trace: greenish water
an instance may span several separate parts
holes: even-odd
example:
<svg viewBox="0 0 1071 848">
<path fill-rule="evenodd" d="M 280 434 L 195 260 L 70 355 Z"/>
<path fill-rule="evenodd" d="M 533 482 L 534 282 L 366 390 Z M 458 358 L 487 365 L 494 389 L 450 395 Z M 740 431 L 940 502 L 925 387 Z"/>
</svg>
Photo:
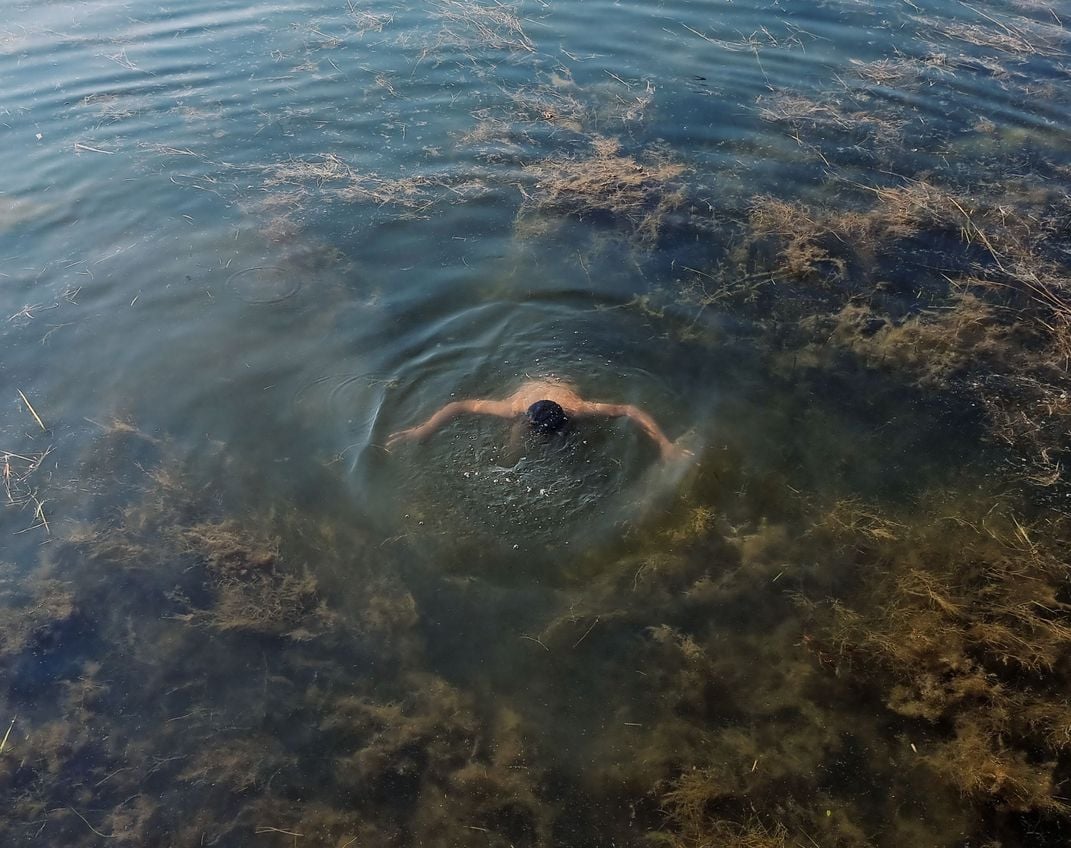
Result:
<svg viewBox="0 0 1071 848">
<path fill-rule="evenodd" d="M 342 845 L 1064 845 L 1071 836 L 1066 709 L 1071 628 L 1066 562 L 1066 332 L 1071 305 L 1071 7 L 1045 2 L 518 2 L 104 2 L 0 3 L 0 129 L 0 443 L 6 508 L 0 511 L 0 735 L 4 844 Z M 505 397 L 528 378 L 568 378 L 586 398 L 641 406 L 694 455 L 668 462 L 628 420 L 582 421 L 557 440 L 520 437 L 501 419 L 459 418 L 424 442 L 385 450 L 386 437 L 461 397 Z"/>
</svg>

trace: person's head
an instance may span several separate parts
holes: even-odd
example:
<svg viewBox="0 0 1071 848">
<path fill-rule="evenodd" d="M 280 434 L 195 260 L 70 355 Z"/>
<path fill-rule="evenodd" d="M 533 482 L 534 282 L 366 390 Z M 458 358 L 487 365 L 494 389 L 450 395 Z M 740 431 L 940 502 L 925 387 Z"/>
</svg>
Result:
<svg viewBox="0 0 1071 848">
<path fill-rule="evenodd" d="M 549 400 L 539 400 L 531 405 L 527 411 L 527 418 L 533 430 L 545 434 L 549 434 L 560 431 L 569 420 L 562 407 L 556 402 Z"/>
</svg>

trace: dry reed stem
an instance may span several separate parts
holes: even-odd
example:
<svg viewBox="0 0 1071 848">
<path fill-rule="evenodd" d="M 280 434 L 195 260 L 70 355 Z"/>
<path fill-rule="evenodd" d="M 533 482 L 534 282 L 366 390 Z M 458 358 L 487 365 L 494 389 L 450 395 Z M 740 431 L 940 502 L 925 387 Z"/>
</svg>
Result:
<svg viewBox="0 0 1071 848">
<path fill-rule="evenodd" d="M 2 740 L 0 740 L 0 754 L 2 754 L 6 748 L 9 737 L 18 716 L 15 716 L 11 721 L 7 730 Z"/>
<path fill-rule="evenodd" d="M 47 432 L 47 429 L 40 417 L 21 389 L 16 389 L 17 392 L 28 410 L 42 430 Z"/>
<path fill-rule="evenodd" d="M 295 837 L 303 838 L 304 834 L 293 831 L 267 826 L 257 826 L 254 831 L 256 834 L 273 833 L 278 833 Z"/>
</svg>

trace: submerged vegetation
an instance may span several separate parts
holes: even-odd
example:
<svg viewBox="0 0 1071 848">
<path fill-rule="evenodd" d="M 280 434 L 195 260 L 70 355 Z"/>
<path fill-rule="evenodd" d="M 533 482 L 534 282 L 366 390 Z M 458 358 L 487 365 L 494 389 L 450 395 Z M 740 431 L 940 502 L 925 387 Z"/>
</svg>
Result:
<svg viewBox="0 0 1071 848">
<path fill-rule="evenodd" d="M 664 845 L 674 848 L 1053 846 L 1071 841 L 1071 595 L 1068 454 L 1071 432 L 1071 169 L 1059 131 L 1007 125 L 953 106 L 944 129 L 914 104 L 980 75 L 1016 97 L 1037 93 L 1031 60 L 1068 61 L 1065 23 L 1015 15 L 951 22 L 906 12 L 922 39 L 914 51 L 854 61 L 824 89 L 791 89 L 773 84 L 762 59 L 803 46 L 804 31 L 727 40 L 686 26 L 688 37 L 733 55 L 753 56 L 765 90 L 740 109 L 794 153 L 792 180 L 756 179 L 737 161 L 717 171 L 657 137 L 657 87 L 608 72 L 607 86 L 576 84 L 572 71 L 588 58 L 548 56 L 520 10 L 508 4 L 439 0 L 430 33 L 412 44 L 394 14 L 349 2 L 341 28 L 307 28 L 307 57 L 290 74 L 316 73 L 330 52 L 395 38 L 417 67 L 448 61 L 495 83 L 496 99 L 474 103 L 466 129 L 425 143 L 426 172 L 369 170 L 352 151 L 295 154 L 274 163 L 221 164 L 203 151 L 156 147 L 146 153 L 220 169 L 188 183 L 235 205 L 289 261 L 228 283 L 247 305 L 279 303 L 341 254 L 299 249 L 316 211 L 407 226 L 493 199 L 524 256 L 574 252 L 583 271 L 598 253 L 626 256 L 643 278 L 621 305 L 651 321 L 646 347 L 673 340 L 683 369 L 707 356 L 726 363 L 723 413 L 675 500 L 657 514 L 623 519 L 612 543 L 555 550 L 555 568 L 533 580 L 435 559 L 406 532 L 384 540 L 351 518 L 337 458 L 316 481 L 339 513 L 306 511 L 296 486 L 251 510 L 231 489 L 225 445 L 206 446 L 211 474 L 133 420 L 94 424 L 79 446 L 20 393 L 2 424 L 3 522 L 13 544 L 0 568 L 0 834 L 3 844 L 502 846 Z M 365 68 L 364 97 L 404 102 L 406 76 Z M 127 107 L 104 95 L 80 103 L 108 125 L 128 119 Z M 499 62 L 539 69 L 525 85 L 496 76 Z M 26 306 L 7 323 L 29 327 L 42 306 Z M 745 359 L 755 368 L 738 379 L 730 364 Z M 32 206 L 8 200 L 12 221 Z"/>
<path fill-rule="evenodd" d="M 678 183 L 685 168 L 679 164 L 654 158 L 645 163 L 621 154 L 619 143 L 613 139 L 597 137 L 592 140 L 592 156 L 544 160 L 526 167 L 526 172 L 534 181 L 533 195 L 526 194 L 526 208 L 522 209 L 518 227 L 521 232 L 536 233 L 561 216 L 596 220 L 605 216 L 615 225 L 625 228 L 638 245 L 652 245 L 657 242 L 659 231 L 667 215 L 684 205 L 685 196 Z"/>
</svg>

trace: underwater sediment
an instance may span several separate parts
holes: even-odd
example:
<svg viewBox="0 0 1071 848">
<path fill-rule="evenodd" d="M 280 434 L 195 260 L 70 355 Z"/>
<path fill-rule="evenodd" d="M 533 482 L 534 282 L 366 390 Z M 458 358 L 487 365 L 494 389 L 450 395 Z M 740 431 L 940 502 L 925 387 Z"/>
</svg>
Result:
<svg viewBox="0 0 1071 848">
<path fill-rule="evenodd" d="M 756 83 L 746 96 L 714 73 L 629 75 L 546 39 L 542 8 L 448 1 L 421 12 L 354 4 L 288 28 L 302 51 L 265 50 L 271 97 L 344 77 L 349 106 L 378 114 L 377 154 L 408 138 L 419 166 L 367 159 L 332 129 L 310 141 L 299 132 L 326 120 L 297 99 L 254 131 L 285 140 L 273 150 L 212 149 L 226 104 L 177 105 L 167 115 L 195 128 L 187 146 L 84 136 L 78 156 L 131 156 L 132 171 L 218 204 L 210 252 L 155 292 L 123 288 L 96 253 L 14 273 L 20 299 L 4 322 L 5 374 L 20 374 L 0 419 L 0 535 L 0 842 L 13 845 L 518 846 L 1057 846 L 1071 841 L 1071 599 L 1067 462 L 1071 423 L 1071 165 L 1066 144 L 1068 33 L 1058 11 L 1028 1 L 943 16 L 898 8 L 900 41 L 827 59 L 837 70 L 798 84 L 787 71 L 824 40 L 789 21 L 752 28 L 658 21 Z M 644 471 L 595 471 L 553 494 L 585 503 L 571 513 L 497 452 L 502 429 L 456 424 L 437 445 L 385 456 L 381 436 L 435 395 L 407 394 L 423 369 L 463 394 L 484 374 L 519 376 L 542 356 L 553 365 L 653 376 L 645 390 L 674 434 L 694 438 L 695 462 L 659 486 L 645 472 L 658 461 L 629 431 L 580 430 L 538 472 L 608 463 Z M 521 313 L 535 301 L 555 315 L 513 349 L 511 331 L 470 332 L 453 304 Z M 98 131 L 131 125 L 148 105 L 118 85 L 70 106 Z M 49 353 L 94 320 L 71 354 L 107 346 L 99 409 L 79 394 L 82 361 Z M 59 215 L 51 205 L 14 197 L 0 208 L 0 235 L 22 236 Z M 682 135 L 707 103 L 725 101 L 733 129 L 706 145 Z M 466 107 L 448 129 L 436 125 L 421 86 L 458 96 Z M 164 317 L 194 302 L 193 329 L 121 317 L 148 301 Z M 871 4 L 830 3 L 839 21 L 891 33 Z M 32 390 L 39 356 L 52 370 L 74 373 L 61 390 Z M 133 75 L 145 58 L 111 43 L 103 62 Z M 610 325 L 622 336 L 589 354 L 583 332 Z M 400 513 L 381 525 L 359 513 L 371 501 Z M 999 108 L 966 96 L 981 86 L 1000 90 Z M 1031 120 L 1008 118 L 1008 101 L 1032 104 Z M 21 55 L 15 33 L 0 40 L 0 58 Z M 508 350 L 531 358 L 486 370 Z M 123 349 L 141 331 L 153 337 L 140 351 Z M 191 383 L 210 387 L 182 406 Z"/>
</svg>

